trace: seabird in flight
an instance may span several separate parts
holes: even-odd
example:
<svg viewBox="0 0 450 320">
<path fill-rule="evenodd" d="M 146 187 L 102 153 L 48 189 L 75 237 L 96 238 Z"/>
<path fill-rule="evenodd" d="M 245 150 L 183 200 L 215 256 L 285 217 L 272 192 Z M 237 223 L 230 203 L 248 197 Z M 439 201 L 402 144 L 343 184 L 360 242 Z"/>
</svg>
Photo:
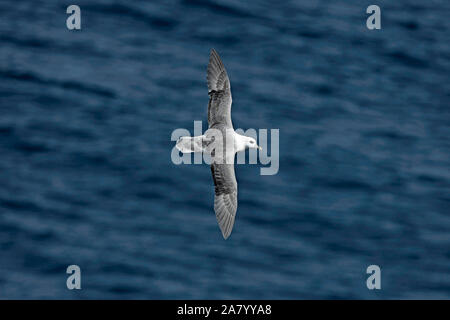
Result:
<svg viewBox="0 0 450 320">
<path fill-rule="evenodd" d="M 184 153 L 197 152 L 205 152 L 217 136 L 221 137 L 223 141 L 219 141 L 222 151 L 219 153 L 217 148 L 211 152 L 211 170 L 215 188 L 214 209 L 218 223 L 224 238 L 227 239 L 231 233 L 234 224 L 237 207 L 237 183 L 234 168 L 234 160 L 236 152 L 243 151 L 247 148 L 261 149 L 253 138 L 238 134 L 234 131 L 231 118 L 231 110 L 232 98 L 229 78 L 222 62 L 217 52 L 212 48 L 207 71 L 207 80 L 209 100 L 208 109 L 208 121 L 209 129 L 204 135 L 195 137 L 181 137 L 176 144 L 177 149 Z M 218 130 L 220 135 L 215 135 L 213 129 Z"/>
</svg>

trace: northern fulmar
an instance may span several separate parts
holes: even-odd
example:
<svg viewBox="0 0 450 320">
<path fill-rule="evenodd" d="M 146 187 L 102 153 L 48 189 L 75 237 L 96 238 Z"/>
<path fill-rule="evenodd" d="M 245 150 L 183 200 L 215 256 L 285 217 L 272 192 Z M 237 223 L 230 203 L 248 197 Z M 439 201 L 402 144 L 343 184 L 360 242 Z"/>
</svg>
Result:
<svg viewBox="0 0 450 320">
<path fill-rule="evenodd" d="M 214 207 L 215 214 L 224 239 L 227 239 L 230 235 L 234 224 L 237 207 L 237 183 L 234 168 L 234 160 L 236 152 L 243 151 L 247 148 L 254 149 L 261 149 L 253 138 L 238 134 L 234 130 L 231 118 L 231 110 L 232 98 L 229 78 L 222 62 L 217 52 L 212 48 L 207 71 L 207 80 L 209 100 L 208 109 L 208 123 L 209 129 L 204 135 L 195 137 L 183 137 L 179 138 L 176 144 L 176 148 L 184 153 L 210 151 L 211 159 L 211 170 L 215 188 Z M 216 142 L 215 149 L 208 149 L 213 143 L 211 142 Z M 221 141 L 216 141 L 219 136 Z"/>
</svg>

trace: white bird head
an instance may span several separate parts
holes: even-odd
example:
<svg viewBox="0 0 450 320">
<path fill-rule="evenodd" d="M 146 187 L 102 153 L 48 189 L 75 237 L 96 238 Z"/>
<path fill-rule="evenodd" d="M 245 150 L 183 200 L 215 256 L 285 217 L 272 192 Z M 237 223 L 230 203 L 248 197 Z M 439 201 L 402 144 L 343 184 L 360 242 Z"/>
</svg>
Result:
<svg viewBox="0 0 450 320">
<path fill-rule="evenodd" d="M 258 146 L 255 139 L 250 137 L 247 137 L 246 146 L 247 148 L 252 149 L 257 149 L 262 150 L 262 147 Z"/>
</svg>

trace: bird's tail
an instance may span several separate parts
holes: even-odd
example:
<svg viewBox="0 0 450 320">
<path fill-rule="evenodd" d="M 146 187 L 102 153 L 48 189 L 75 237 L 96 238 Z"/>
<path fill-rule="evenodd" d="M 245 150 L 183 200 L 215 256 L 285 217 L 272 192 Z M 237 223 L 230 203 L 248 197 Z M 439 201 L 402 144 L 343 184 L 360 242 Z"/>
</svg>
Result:
<svg viewBox="0 0 450 320">
<path fill-rule="evenodd" d="M 181 137 L 177 140 L 176 144 L 176 148 L 183 153 L 202 152 L 204 151 L 206 138 L 204 134 L 200 136 L 190 137 L 187 136 Z"/>
</svg>

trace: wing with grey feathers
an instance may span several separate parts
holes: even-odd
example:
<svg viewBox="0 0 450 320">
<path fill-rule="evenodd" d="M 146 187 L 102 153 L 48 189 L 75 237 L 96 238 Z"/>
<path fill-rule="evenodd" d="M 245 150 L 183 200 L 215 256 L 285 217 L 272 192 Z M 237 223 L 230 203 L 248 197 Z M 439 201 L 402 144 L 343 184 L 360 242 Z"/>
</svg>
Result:
<svg viewBox="0 0 450 320">
<path fill-rule="evenodd" d="M 210 128 L 215 124 L 222 124 L 229 128 L 232 128 L 231 115 L 231 109 L 232 99 L 229 78 L 222 62 L 217 52 L 213 48 L 211 51 L 207 72 L 208 93 L 210 97 L 208 108 L 208 123 Z"/>
<path fill-rule="evenodd" d="M 234 159 L 235 151 L 226 151 L 226 139 L 233 139 L 227 129 L 233 128 L 231 118 L 231 107 L 232 101 L 229 78 L 222 62 L 217 52 L 213 48 L 211 51 L 207 72 L 208 93 L 210 98 L 208 106 L 208 120 L 209 128 L 214 128 L 222 131 L 224 158 L 230 158 Z M 211 170 L 215 188 L 214 209 L 218 223 L 224 238 L 227 239 L 231 233 L 234 224 L 237 207 L 237 183 L 234 168 L 234 164 L 219 162 L 223 159 L 218 159 L 216 154 L 217 163 L 211 164 Z"/>
<path fill-rule="evenodd" d="M 214 209 L 217 221 L 221 230 L 223 236 L 226 240 L 231 233 L 234 224 L 237 207 L 237 182 L 235 177 L 234 166 L 233 164 L 219 164 L 213 163 L 211 166 L 211 170 L 215 186 Z"/>
</svg>

